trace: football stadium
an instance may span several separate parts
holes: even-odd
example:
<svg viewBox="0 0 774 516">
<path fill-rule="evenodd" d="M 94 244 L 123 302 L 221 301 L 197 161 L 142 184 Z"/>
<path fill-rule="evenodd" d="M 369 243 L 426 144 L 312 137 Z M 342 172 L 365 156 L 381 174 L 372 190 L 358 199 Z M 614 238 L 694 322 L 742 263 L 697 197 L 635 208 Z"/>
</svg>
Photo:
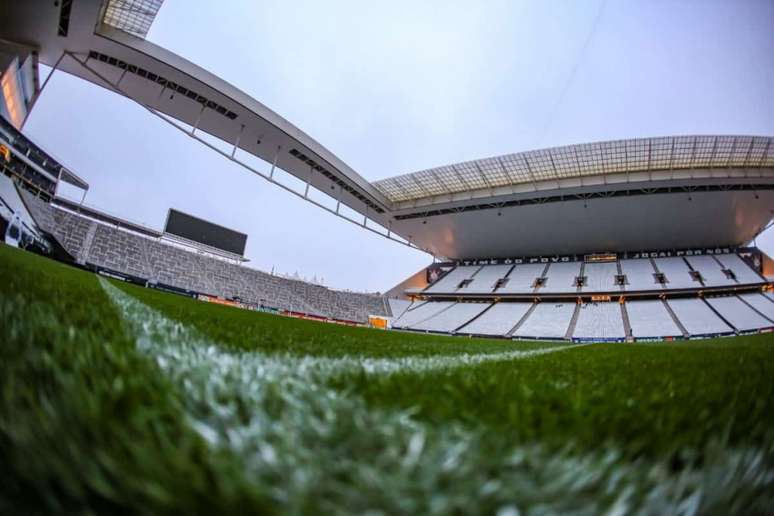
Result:
<svg viewBox="0 0 774 516">
<path fill-rule="evenodd" d="M 1 1 L 2 97 L 0 104 L 0 235 L 0 313 L 0 446 L 3 468 L 0 503 L 3 512 L 215 512 L 425 514 L 641 514 L 771 513 L 774 506 L 774 261 L 753 243 L 774 221 L 774 137 L 762 135 L 677 135 L 585 143 L 474 159 L 370 182 L 292 123 L 220 77 L 145 39 L 164 0 Z M 26 134 L 23 125 L 53 75 L 64 73 L 121 96 L 231 163 L 339 220 L 427 254 L 429 265 L 381 294 L 342 290 L 253 268 L 245 254 L 248 235 L 170 206 L 164 227 L 149 227 L 85 203 L 90 184 Z M 279 170 L 298 178 L 298 190 L 276 179 Z M 64 186 L 82 193 L 80 201 L 59 194 Z M 41 81 L 40 64 L 52 69 Z"/>
</svg>

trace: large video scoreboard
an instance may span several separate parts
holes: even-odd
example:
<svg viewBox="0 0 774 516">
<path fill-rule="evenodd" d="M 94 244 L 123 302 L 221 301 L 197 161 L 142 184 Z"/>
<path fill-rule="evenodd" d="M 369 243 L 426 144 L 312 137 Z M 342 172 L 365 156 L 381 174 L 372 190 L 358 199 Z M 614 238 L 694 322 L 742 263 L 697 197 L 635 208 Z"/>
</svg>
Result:
<svg viewBox="0 0 774 516">
<path fill-rule="evenodd" d="M 169 209 L 164 232 L 242 256 L 245 250 L 247 235 L 184 213 L 174 209 Z"/>
</svg>

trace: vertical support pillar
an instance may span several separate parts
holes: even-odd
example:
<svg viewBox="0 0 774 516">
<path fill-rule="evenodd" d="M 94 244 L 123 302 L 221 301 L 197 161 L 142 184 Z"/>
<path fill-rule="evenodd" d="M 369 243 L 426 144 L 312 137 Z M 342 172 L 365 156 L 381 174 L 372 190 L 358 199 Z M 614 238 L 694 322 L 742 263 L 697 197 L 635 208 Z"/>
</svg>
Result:
<svg viewBox="0 0 774 516">
<path fill-rule="evenodd" d="M 86 196 L 88 192 L 88 190 L 84 190 L 84 192 L 81 200 L 78 207 L 78 212 L 80 215 L 81 209 L 85 201 Z"/>
<path fill-rule="evenodd" d="M 308 199 L 308 194 L 310 187 L 310 185 L 314 171 L 314 166 L 313 168 L 310 164 L 309 174 L 308 179 L 307 178 L 304 194 L 304 199 Z"/>
<path fill-rule="evenodd" d="M 235 158 L 235 154 L 237 150 L 243 133 L 245 128 L 245 124 L 241 124 L 240 132 L 238 134 L 231 154 L 231 158 L 233 159 Z"/>
<path fill-rule="evenodd" d="M 337 201 L 335 213 L 338 215 L 339 213 L 340 206 L 341 202 L 340 199 L 342 190 L 340 186 L 337 197 Z"/>
<path fill-rule="evenodd" d="M 203 114 L 206 108 L 206 102 L 202 103 L 202 107 L 192 128 L 190 134 L 193 136 L 201 120 Z"/>
<path fill-rule="evenodd" d="M 278 158 L 279 152 L 282 146 L 278 146 L 273 160 L 271 169 L 269 177 L 270 179 L 273 178 L 274 172 Z"/>
</svg>

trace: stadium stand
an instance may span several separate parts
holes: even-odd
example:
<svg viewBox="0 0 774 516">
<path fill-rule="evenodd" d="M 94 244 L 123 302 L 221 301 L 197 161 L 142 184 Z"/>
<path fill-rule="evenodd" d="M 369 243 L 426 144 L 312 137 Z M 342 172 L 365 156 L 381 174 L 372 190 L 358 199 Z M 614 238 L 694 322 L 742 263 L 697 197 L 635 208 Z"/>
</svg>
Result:
<svg viewBox="0 0 774 516">
<path fill-rule="evenodd" d="M 576 277 L 581 276 L 581 262 L 558 262 L 550 264 L 546 275 L 547 280 L 544 285 L 537 290 L 541 293 L 552 293 L 573 292 L 577 292 Z"/>
<path fill-rule="evenodd" d="M 589 339 L 624 339 L 626 336 L 620 303 L 614 302 L 600 302 L 598 303 L 588 303 L 580 305 L 576 324 L 572 334 L 572 338 Z"/>
<path fill-rule="evenodd" d="M 681 257 L 666 257 L 662 258 L 655 258 L 653 261 L 659 272 L 663 273 L 667 281 L 666 288 L 671 289 L 693 289 L 702 287 L 700 282 L 693 279 L 691 275 L 691 271 L 684 259 Z"/>
<path fill-rule="evenodd" d="M 772 302 L 765 296 L 758 293 L 749 293 L 740 295 L 739 298 L 770 321 L 774 322 L 774 302 Z"/>
<path fill-rule="evenodd" d="M 660 290 L 665 287 L 661 284 L 656 282 L 655 275 L 656 272 L 650 259 L 646 258 L 639 259 L 624 259 L 619 261 L 622 273 L 626 278 L 626 284 L 624 288 L 627 291 L 643 291 Z"/>
<path fill-rule="evenodd" d="M 459 328 L 491 306 L 491 303 L 456 303 L 450 307 L 423 321 L 411 326 L 412 330 L 452 333 Z"/>
<path fill-rule="evenodd" d="M 399 318 L 412 304 L 412 302 L 408 300 L 402 299 L 392 298 L 388 298 L 387 301 L 388 302 L 392 317 L 395 319 Z"/>
<path fill-rule="evenodd" d="M 452 293 L 457 291 L 460 284 L 464 281 L 472 278 L 481 268 L 480 266 L 457 266 L 442 277 L 424 291 L 428 293 Z"/>
<path fill-rule="evenodd" d="M 663 301 L 659 300 L 630 301 L 626 303 L 626 308 L 631 329 L 631 335 L 636 338 L 652 338 L 675 337 L 683 336 L 683 333 L 672 318 Z"/>
<path fill-rule="evenodd" d="M 720 263 L 712 256 L 704 255 L 702 256 L 694 256 L 686 257 L 686 260 L 693 270 L 699 272 L 702 278 L 702 282 L 706 287 L 729 286 L 738 285 L 736 281 L 726 276 Z"/>
<path fill-rule="evenodd" d="M 616 277 L 618 274 L 618 267 L 617 262 L 610 262 L 606 263 L 588 263 L 584 264 L 583 273 L 586 278 L 586 284 L 580 288 L 580 292 L 611 292 L 620 291 L 621 287 L 616 284 Z"/>
<path fill-rule="evenodd" d="M 422 303 L 408 310 L 400 317 L 391 324 L 395 328 L 411 328 L 432 317 L 455 304 L 454 302 L 440 302 L 435 301 Z"/>
<path fill-rule="evenodd" d="M 54 219 L 52 210 L 49 204 L 24 188 L 18 190 L 20 196 L 31 216 L 41 230 L 52 235 L 56 232 L 56 223 Z"/>
<path fill-rule="evenodd" d="M 108 225 L 69 211 L 55 207 L 31 196 L 25 196 L 27 203 L 33 207 L 36 220 L 46 220 L 51 233 L 78 262 L 141 278 L 153 283 L 273 308 L 321 317 L 354 322 L 366 322 L 369 315 L 390 315 L 389 306 L 380 295 L 338 291 L 322 286 L 272 275 L 203 253 L 199 253 L 170 244 L 161 239 L 149 237 L 115 225 Z"/>
<path fill-rule="evenodd" d="M 497 336 L 506 336 L 522 319 L 533 305 L 531 302 L 501 302 L 495 304 L 477 318 L 458 330 L 457 333 L 461 333 L 474 335 Z"/>
<path fill-rule="evenodd" d="M 668 305 L 675 314 L 685 329 L 691 336 L 714 335 L 732 333 L 734 330 L 719 317 L 715 313 L 701 298 L 684 298 L 682 299 L 671 299 L 667 301 Z"/>
<path fill-rule="evenodd" d="M 707 303 L 713 308 L 727 321 L 740 332 L 755 330 L 774 326 L 774 324 L 736 296 L 724 296 L 722 297 L 712 297 L 706 298 Z"/>
<path fill-rule="evenodd" d="M 529 317 L 514 331 L 514 336 L 536 338 L 561 339 L 565 337 L 576 307 L 576 303 L 562 303 L 545 302 L 536 305 Z"/>
<path fill-rule="evenodd" d="M 763 278 L 757 273 L 741 258 L 735 253 L 729 253 L 727 254 L 720 254 L 715 256 L 722 266 L 731 271 L 739 284 L 755 284 L 765 282 L 765 279 Z"/>
<path fill-rule="evenodd" d="M 546 268 L 546 264 L 540 263 L 535 263 L 531 264 L 519 264 L 514 267 L 506 278 L 507 282 L 495 292 L 505 294 L 530 293 L 534 291 L 536 279 L 543 276 L 543 272 Z"/>
<path fill-rule="evenodd" d="M 0 174 L 0 198 L 9 209 L 16 215 L 18 215 L 22 222 L 31 228 L 37 226 L 21 198 L 13 181 L 10 177 Z"/>
<path fill-rule="evenodd" d="M 506 276 L 513 266 L 509 265 L 489 265 L 483 267 L 476 273 L 471 282 L 464 290 L 467 293 L 492 293 L 498 281 Z"/>
</svg>

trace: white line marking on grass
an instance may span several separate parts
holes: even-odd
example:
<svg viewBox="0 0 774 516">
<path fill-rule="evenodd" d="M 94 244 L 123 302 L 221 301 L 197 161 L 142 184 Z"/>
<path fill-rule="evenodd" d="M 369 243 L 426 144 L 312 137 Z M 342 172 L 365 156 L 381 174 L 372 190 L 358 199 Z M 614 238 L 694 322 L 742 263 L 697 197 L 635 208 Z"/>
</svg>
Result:
<svg viewBox="0 0 774 516">
<path fill-rule="evenodd" d="M 245 474 L 286 513 L 407 513 L 411 514 L 486 513 L 517 514 L 521 512 L 589 514 L 610 513 L 686 514 L 726 506 L 736 493 L 772 483 L 772 474 L 761 450 L 723 450 L 716 456 L 708 454 L 702 469 L 671 473 L 668 463 L 626 462 L 610 447 L 598 452 L 549 451 L 538 445 L 519 446 L 491 453 L 492 436 L 456 423 L 434 425 L 415 420 L 409 411 L 369 407 L 362 398 L 327 387 L 330 376 L 344 372 L 387 374 L 402 371 L 425 372 L 503 360 L 524 359 L 577 346 L 470 356 L 419 358 L 377 359 L 276 356 L 255 352 L 226 351 L 190 327 L 170 319 L 100 278 L 100 283 L 133 334 L 139 350 L 152 357 L 179 390 L 186 418 L 214 450 L 227 450 L 243 465 Z"/>
<path fill-rule="evenodd" d="M 270 367 L 285 370 L 289 366 L 296 370 L 307 373 L 314 369 L 328 376 L 343 373 L 390 374 L 402 372 L 423 373 L 444 369 L 473 366 L 485 363 L 524 359 L 591 345 L 592 343 L 579 344 L 526 350 L 519 350 L 496 353 L 445 355 L 425 357 L 412 357 L 378 358 L 345 356 L 341 357 L 307 356 L 301 357 L 288 354 L 268 354 L 257 351 L 219 351 L 220 354 L 246 357 L 263 362 L 266 368 Z M 172 320 L 122 291 L 100 277 L 99 280 L 113 302 L 121 311 L 122 318 L 129 323 L 143 350 L 153 344 L 157 346 L 172 340 L 176 346 L 182 344 L 222 350 L 216 343 L 201 335 L 194 329 Z"/>
</svg>

